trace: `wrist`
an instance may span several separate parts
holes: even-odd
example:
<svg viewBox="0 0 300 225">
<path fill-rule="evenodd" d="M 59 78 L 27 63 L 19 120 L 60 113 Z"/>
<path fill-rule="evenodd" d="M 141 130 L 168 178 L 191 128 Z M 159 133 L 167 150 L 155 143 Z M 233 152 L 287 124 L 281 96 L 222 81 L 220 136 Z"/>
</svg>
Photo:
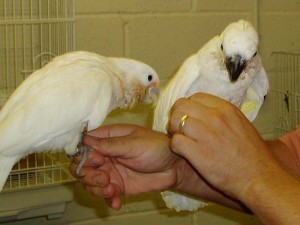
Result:
<svg viewBox="0 0 300 225">
<path fill-rule="evenodd" d="M 199 175 L 196 170 L 192 167 L 186 159 L 182 158 L 181 158 L 177 161 L 176 168 L 176 181 L 172 187 L 170 187 L 172 190 L 182 192 L 189 194 L 193 194 L 190 192 L 193 192 L 195 188 L 194 188 L 197 182 L 199 182 Z"/>
<path fill-rule="evenodd" d="M 217 203 L 236 210 L 244 212 L 250 212 L 248 208 L 239 201 L 235 199 L 228 196 L 219 190 L 210 185 L 188 162 L 184 158 L 178 162 L 176 170 L 177 170 L 177 181 L 171 188 L 172 190 L 188 194 L 198 198 Z"/>
<path fill-rule="evenodd" d="M 280 225 L 295 224 L 299 221 L 300 217 L 299 213 L 300 209 L 299 198 L 300 200 L 300 181 L 292 175 L 279 166 L 277 168 L 276 166 L 271 169 L 269 174 L 265 173 L 263 176 L 259 176 L 259 179 L 253 180 L 247 189 L 241 197 L 240 195 L 240 200 L 248 207 L 266 224 L 276 224 Z"/>
<path fill-rule="evenodd" d="M 270 141 L 266 142 L 268 145 L 271 153 L 276 160 L 280 163 L 282 167 L 291 173 L 295 175 L 300 177 L 300 163 L 299 159 L 293 150 L 293 146 L 289 146 L 281 140 L 273 140 L 275 141 Z"/>
</svg>

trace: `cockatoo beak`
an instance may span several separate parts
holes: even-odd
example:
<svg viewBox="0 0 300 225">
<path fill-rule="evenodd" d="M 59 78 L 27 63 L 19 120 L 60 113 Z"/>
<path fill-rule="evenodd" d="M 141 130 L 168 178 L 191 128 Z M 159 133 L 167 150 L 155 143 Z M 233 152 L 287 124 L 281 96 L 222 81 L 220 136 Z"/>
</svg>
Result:
<svg viewBox="0 0 300 225">
<path fill-rule="evenodd" d="M 229 77 L 231 82 L 235 82 L 239 77 L 242 72 L 245 68 L 246 66 L 246 62 L 242 58 L 240 55 L 236 55 L 233 57 L 228 57 L 225 62 L 227 70 L 229 74 Z"/>
<path fill-rule="evenodd" d="M 151 86 L 146 89 L 145 94 L 142 100 L 142 103 L 146 104 L 150 104 L 156 102 L 158 98 L 160 90 L 159 87 L 155 86 Z"/>
</svg>

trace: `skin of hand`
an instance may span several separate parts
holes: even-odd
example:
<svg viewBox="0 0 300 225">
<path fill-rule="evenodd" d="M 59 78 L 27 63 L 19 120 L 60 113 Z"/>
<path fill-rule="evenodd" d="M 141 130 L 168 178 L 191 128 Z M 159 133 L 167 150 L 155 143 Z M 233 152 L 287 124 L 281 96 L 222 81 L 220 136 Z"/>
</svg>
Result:
<svg viewBox="0 0 300 225">
<path fill-rule="evenodd" d="M 295 155 L 293 151 L 293 150 L 297 151 L 297 149 L 290 149 L 284 142 L 279 139 L 275 139 L 277 140 L 272 140 L 266 141 L 266 143 L 274 158 L 279 162 L 282 167 L 295 176 L 300 178 L 300 164 L 299 160 Z"/>
<path fill-rule="evenodd" d="M 171 189 L 187 193 L 210 200 L 241 211 L 245 210 L 240 202 L 230 198 L 218 190 L 209 185 L 185 159 L 173 153 L 169 147 L 170 139 L 167 135 L 142 127 L 134 125 L 118 124 L 112 125 L 104 126 L 89 132 L 85 135 L 83 140 L 84 144 L 93 147 L 95 150 L 90 152 L 89 157 L 82 169 L 82 176 L 78 177 L 75 172 L 81 156 L 76 157 L 72 162 L 70 168 L 71 173 L 75 177 L 82 183 L 86 190 L 94 195 L 105 198 L 109 206 L 114 209 L 120 209 L 122 205 L 121 197 L 124 195 L 136 195 L 141 193 Z"/>
<path fill-rule="evenodd" d="M 198 93 L 187 99 L 180 99 L 174 105 L 171 112 L 169 131 L 174 134 L 170 145 L 171 149 L 177 154 L 186 158 L 208 182 L 228 195 L 241 201 L 257 215 L 267 224 L 297 224 L 300 220 L 300 206 L 299 202 L 300 196 L 300 183 L 296 176 L 284 169 L 272 154 L 269 148 L 270 144 L 262 140 L 257 131 L 242 113 L 233 105 L 226 101 L 214 96 L 206 94 Z M 179 124 L 182 117 L 187 114 L 189 116 L 183 127 L 182 133 L 179 132 Z"/>
<path fill-rule="evenodd" d="M 121 208 L 121 196 L 125 194 L 130 195 L 146 192 L 161 190 L 174 185 L 177 181 L 177 172 L 174 164 L 179 164 L 183 160 L 170 151 L 164 151 L 169 148 L 169 138 L 164 134 L 147 129 L 134 125 L 107 125 L 99 128 L 84 135 L 83 143 L 96 149 L 90 152 L 89 158 L 82 169 L 83 176 L 79 179 L 84 185 L 86 189 L 94 195 L 106 198 L 107 202 L 112 208 L 117 209 Z M 76 177 L 75 170 L 81 157 L 76 157 L 73 161 L 70 168 L 72 175 Z"/>
</svg>

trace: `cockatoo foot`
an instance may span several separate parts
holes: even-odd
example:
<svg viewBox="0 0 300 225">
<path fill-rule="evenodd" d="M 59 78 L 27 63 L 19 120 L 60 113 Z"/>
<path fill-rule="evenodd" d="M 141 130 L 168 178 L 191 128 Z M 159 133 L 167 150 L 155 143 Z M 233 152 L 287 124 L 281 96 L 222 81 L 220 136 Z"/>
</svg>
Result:
<svg viewBox="0 0 300 225">
<path fill-rule="evenodd" d="M 88 146 L 81 145 L 77 147 L 77 155 L 81 155 L 81 159 L 76 169 L 76 175 L 79 177 L 83 177 L 84 175 L 85 174 L 81 174 L 81 170 L 83 166 L 87 160 L 89 156 L 89 152 L 93 149 L 92 148 Z"/>
</svg>

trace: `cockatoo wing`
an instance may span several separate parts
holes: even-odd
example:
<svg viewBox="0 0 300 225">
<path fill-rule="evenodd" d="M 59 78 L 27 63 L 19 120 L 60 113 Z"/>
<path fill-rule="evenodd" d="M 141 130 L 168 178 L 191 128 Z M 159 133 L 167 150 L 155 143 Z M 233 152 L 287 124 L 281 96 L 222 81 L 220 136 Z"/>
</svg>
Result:
<svg viewBox="0 0 300 225">
<path fill-rule="evenodd" d="M 167 133 L 167 129 L 169 118 L 169 113 L 172 106 L 177 99 L 184 97 L 189 97 L 192 88 L 194 83 L 199 81 L 200 73 L 200 69 L 197 62 L 198 58 L 194 55 L 186 59 L 174 77 L 170 81 L 166 87 L 162 92 L 159 99 L 155 109 L 153 129 L 162 132 Z M 163 198 L 166 203 L 167 207 L 173 208 L 177 211 L 186 210 L 193 211 L 197 209 L 206 205 L 206 203 L 197 199 L 190 198 L 184 195 L 168 191 L 166 191 L 161 193 Z"/>
<path fill-rule="evenodd" d="M 194 82 L 199 78 L 200 74 L 199 69 L 197 65 L 197 58 L 193 55 L 186 60 L 182 65 L 179 70 L 176 74 L 170 81 L 166 87 L 161 93 L 156 106 L 155 110 L 153 128 L 158 131 L 166 133 L 167 131 L 167 126 L 169 119 L 169 112 L 172 106 L 177 99 L 184 97 L 186 97 L 186 94 Z"/>
<path fill-rule="evenodd" d="M 63 149 L 70 155 L 74 152 L 81 136 L 82 123 L 88 122 L 89 129 L 93 129 L 100 125 L 106 116 L 111 105 L 112 83 L 111 77 L 106 74 L 114 71 L 109 67 L 105 67 L 105 59 L 91 55 L 86 55 L 83 53 L 78 53 L 73 55 L 68 55 L 65 59 L 61 58 L 53 61 L 27 78 L 18 88 L 3 107 L 0 112 L 0 135 L 1 139 L 0 144 L 0 190 L 1 190 L 11 169 L 16 162 L 26 155 L 40 150 Z"/>
<path fill-rule="evenodd" d="M 161 96 L 155 111 L 154 120 L 154 129 L 165 132 L 168 125 L 170 108 L 179 97 L 188 97 L 197 92 L 202 92 L 215 95 L 229 101 L 239 108 L 243 105 L 244 112 L 249 119 L 253 120 L 257 114 L 263 100 L 268 84 L 267 78 L 257 54 L 258 37 L 256 32 L 250 24 L 244 21 L 239 21 L 236 23 L 230 24 L 221 35 L 213 38 L 199 50 L 197 54 L 189 58 L 175 76 Z M 185 196 L 181 194 L 168 191 L 161 193 L 164 199 L 168 208 L 174 208 L 178 211 L 183 210 L 193 211 L 206 204 L 205 202 Z M 231 67 L 232 61 L 240 60 L 242 58 L 247 61 L 246 68 L 239 72 L 238 79 L 233 79 L 234 70 L 229 71 Z M 247 107 L 252 105 L 256 106 L 253 108 Z M 261 78 L 255 78 L 256 76 Z"/>
<path fill-rule="evenodd" d="M 131 108 L 138 102 L 150 104 L 157 98 L 159 78 L 155 70 L 148 65 L 139 61 L 125 58 L 114 58 L 106 57 L 93 53 L 79 51 L 65 54 L 54 59 L 41 69 L 32 74 L 20 85 L 9 99 L 0 112 L 0 192 L 13 165 L 21 158 L 33 152 L 52 150 L 64 150 L 69 156 L 76 152 L 78 143 L 81 141 L 83 128 L 88 124 L 88 130 L 94 129 L 102 124 L 108 113 L 115 108 Z M 81 170 L 79 165 L 76 172 Z"/>
<path fill-rule="evenodd" d="M 108 112 L 111 99 L 111 80 L 105 73 L 101 74 L 101 70 L 96 69 L 94 70 L 89 67 L 77 67 L 75 62 L 74 65 L 67 65 L 54 71 L 57 68 L 45 68 L 46 71 L 41 70 L 31 79 L 24 83 L 4 107 L 0 114 L 5 114 L 2 118 L 6 118 L 0 123 L 0 134 L 1 138 L 0 147 L 0 154 L 8 156 L 21 155 L 26 155 L 31 152 L 23 152 L 31 146 L 37 148 L 52 138 L 77 128 L 73 124 L 80 124 L 88 120 L 89 124 L 89 129 L 93 129 L 102 123 Z M 51 72 L 51 79 L 44 79 L 40 81 L 36 78 L 43 72 Z M 98 96 L 107 96 L 100 98 Z M 19 98 L 22 93 L 23 97 Z M 76 104 L 72 103 L 76 100 Z"/>
<path fill-rule="evenodd" d="M 241 109 L 243 113 L 248 119 L 251 122 L 255 119 L 264 101 L 266 95 L 267 95 L 269 88 L 269 83 L 267 75 L 263 67 L 261 65 L 261 67 L 251 86 L 247 89 L 246 97 L 242 104 Z"/>
</svg>

